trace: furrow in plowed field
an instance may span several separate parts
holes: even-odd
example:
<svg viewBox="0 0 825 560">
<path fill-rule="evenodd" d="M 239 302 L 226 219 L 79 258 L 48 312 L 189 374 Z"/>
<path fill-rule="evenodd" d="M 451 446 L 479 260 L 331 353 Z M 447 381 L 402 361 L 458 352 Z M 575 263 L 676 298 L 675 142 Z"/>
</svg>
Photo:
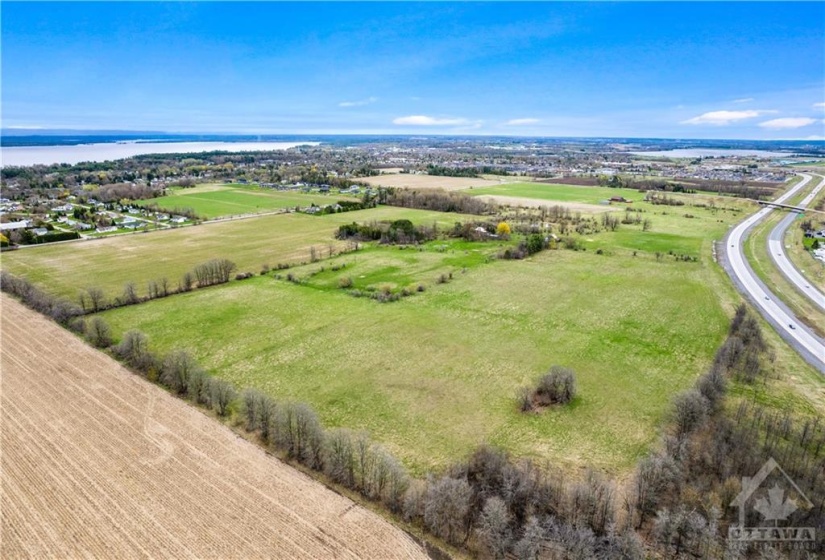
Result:
<svg viewBox="0 0 825 560">
<path fill-rule="evenodd" d="M 118 363 L 51 322 L 3 294 L 0 349 L 0 558 L 427 558 L 423 550 L 405 532 L 272 457 L 196 409 L 122 368 Z"/>
</svg>

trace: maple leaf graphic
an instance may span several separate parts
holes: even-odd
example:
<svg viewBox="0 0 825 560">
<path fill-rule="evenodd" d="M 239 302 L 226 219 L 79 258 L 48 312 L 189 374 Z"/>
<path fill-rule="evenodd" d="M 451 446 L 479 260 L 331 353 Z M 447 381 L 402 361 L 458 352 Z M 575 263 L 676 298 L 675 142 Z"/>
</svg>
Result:
<svg viewBox="0 0 825 560">
<path fill-rule="evenodd" d="M 793 499 L 784 499 L 784 490 L 775 484 L 768 492 L 768 499 L 760 498 L 755 502 L 754 509 L 760 513 L 767 521 L 775 521 L 775 525 L 778 520 L 786 520 L 789 515 L 798 509 L 797 505 Z"/>
</svg>

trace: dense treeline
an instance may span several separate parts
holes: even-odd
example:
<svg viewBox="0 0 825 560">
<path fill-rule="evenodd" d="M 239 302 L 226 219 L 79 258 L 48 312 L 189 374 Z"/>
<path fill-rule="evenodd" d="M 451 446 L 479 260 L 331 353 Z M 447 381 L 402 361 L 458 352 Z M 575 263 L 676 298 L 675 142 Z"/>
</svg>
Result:
<svg viewBox="0 0 825 560">
<path fill-rule="evenodd" d="M 86 191 L 88 198 L 92 198 L 105 203 L 111 203 L 126 199 L 129 200 L 136 200 L 154 198 L 161 196 L 164 192 L 163 188 L 143 184 L 125 183 L 115 183 L 113 184 L 105 184 L 95 189 Z"/>
<path fill-rule="evenodd" d="M 466 177 L 473 178 L 477 178 L 479 174 L 477 169 L 473 167 L 451 167 L 429 164 L 426 168 L 426 174 L 433 176 Z"/>
<path fill-rule="evenodd" d="M 512 174 L 505 169 L 500 167 L 486 166 L 454 167 L 441 166 L 440 165 L 428 164 L 425 169 L 427 174 L 433 176 L 465 177 L 476 178 L 483 174 L 508 176 Z"/>
<path fill-rule="evenodd" d="M 80 234 L 75 231 L 50 231 L 43 235 L 37 235 L 27 228 L 14 233 L 19 233 L 19 235 L 11 235 L 12 240 L 22 244 L 38 244 L 80 239 Z"/>
<path fill-rule="evenodd" d="M 790 411 L 769 411 L 760 405 L 742 400 L 734 414 L 725 411 L 725 401 L 730 377 L 747 384 L 761 382 L 768 370 L 765 361 L 767 347 L 757 320 L 741 305 L 732 322 L 728 338 L 718 351 L 710 368 L 697 382 L 694 388 L 678 395 L 674 400 L 670 432 L 665 435 L 661 451 L 643 460 L 637 470 L 626 505 L 630 522 L 666 554 L 676 557 L 718 558 L 724 556 L 735 558 L 745 557 L 749 552 L 734 541 L 725 542 L 722 537 L 736 521 L 736 508 L 730 507 L 742 487 L 743 477 L 753 477 L 770 458 L 775 458 L 787 474 L 812 503 L 814 507 L 794 513 L 794 526 L 820 528 L 818 539 L 811 550 L 790 551 L 790 556 L 825 552 L 825 536 L 820 532 L 825 523 L 825 426 L 821 417 L 810 417 Z M 753 509 L 746 512 L 746 526 L 758 526 L 759 522 Z"/>
<path fill-rule="evenodd" d="M 417 244 L 435 239 L 439 233 L 435 224 L 431 226 L 421 225 L 415 226 L 410 220 L 402 219 L 401 220 L 377 222 L 373 221 L 367 224 L 360 224 L 354 223 L 341 225 L 336 233 L 336 238 L 341 240 L 366 241 L 378 241 L 383 244 Z"/>
<path fill-rule="evenodd" d="M 644 179 L 619 175 L 600 175 L 594 183 L 604 187 L 636 189 L 641 192 L 650 191 L 681 193 L 694 193 L 698 191 L 711 192 L 732 196 L 756 199 L 767 199 L 772 197 L 775 192 L 775 187 L 750 184 L 746 182 L 718 181 L 700 181 L 696 182 L 688 181 L 680 182 L 665 178 L 655 179 Z M 563 181 L 571 183 L 576 184 L 572 181 Z"/>
<path fill-rule="evenodd" d="M 381 202 L 389 205 L 410 208 L 481 215 L 496 213 L 497 209 L 496 205 L 484 201 L 461 193 L 438 190 L 388 189 Z"/>
</svg>

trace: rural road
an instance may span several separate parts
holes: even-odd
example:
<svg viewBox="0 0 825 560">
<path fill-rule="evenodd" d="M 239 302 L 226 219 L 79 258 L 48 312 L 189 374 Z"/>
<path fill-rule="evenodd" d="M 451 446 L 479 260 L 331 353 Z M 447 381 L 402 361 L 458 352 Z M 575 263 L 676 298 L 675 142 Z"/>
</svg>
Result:
<svg viewBox="0 0 825 560">
<path fill-rule="evenodd" d="M 766 206 L 731 229 L 724 241 L 725 267 L 738 290 L 750 300 L 763 316 L 790 345 L 809 363 L 825 375 L 825 342 L 798 320 L 790 309 L 776 297 L 754 273 L 744 255 L 744 242 L 750 230 L 775 209 Z M 794 196 L 808 184 L 809 176 L 773 202 L 782 203 Z"/>
<path fill-rule="evenodd" d="M 797 213 L 789 212 L 771 232 L 767 241 L 768 252 L 775 265 L 794 286 L 797 290 L 808 298 L 820 309 L 825 311 L 825 294 L 819 290 L 807 279 L 801 273 L 788 258 L 783 241 L 785 233 L 789 227 L 798 217 Z M 817 177 L 821 182 L 796 206 L 807 207 L 816 196 L 825 186 L 825 179 Z M 804 178 L 800 185 L 806 184 L 812 180 L 812 175 L 800 174 Z"/>
</svg>

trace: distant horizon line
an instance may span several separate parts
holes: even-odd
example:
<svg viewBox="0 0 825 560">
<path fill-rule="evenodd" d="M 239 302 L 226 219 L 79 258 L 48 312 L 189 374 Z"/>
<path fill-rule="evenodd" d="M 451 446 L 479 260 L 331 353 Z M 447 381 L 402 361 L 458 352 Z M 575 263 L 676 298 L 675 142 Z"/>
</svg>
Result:
<svg viewBox="0 0 825 560">
<path fill-rule="evenodd" d="M 407 132 L 338 132 L 307 133 L 265 132 L 207 132 L 112 129 L 28 128 L 17 127 L 0 128 L 0 137 L 31 136 L 41 136 L 45 137 L 66 135 L 89 136 L 131 136 L 148 135 L 171 136 L 209 136 L 232 137 L 247 136 L 318 137 L 345 137 L 350 136 L 373 137 L 399 137 L 486 138 L 598 140 L 655 140 L 725 142 L 729 141 L 744 142 L 802 142 L 825 143 L 825 138 L 797 138 L 775 139 L 727 138 L 646 136 L 605 136 L 601 135 L 585 136 L 566 135 L 492 134 L 447 133 L 438 131 L 413 133 Z"/>
</svg>

